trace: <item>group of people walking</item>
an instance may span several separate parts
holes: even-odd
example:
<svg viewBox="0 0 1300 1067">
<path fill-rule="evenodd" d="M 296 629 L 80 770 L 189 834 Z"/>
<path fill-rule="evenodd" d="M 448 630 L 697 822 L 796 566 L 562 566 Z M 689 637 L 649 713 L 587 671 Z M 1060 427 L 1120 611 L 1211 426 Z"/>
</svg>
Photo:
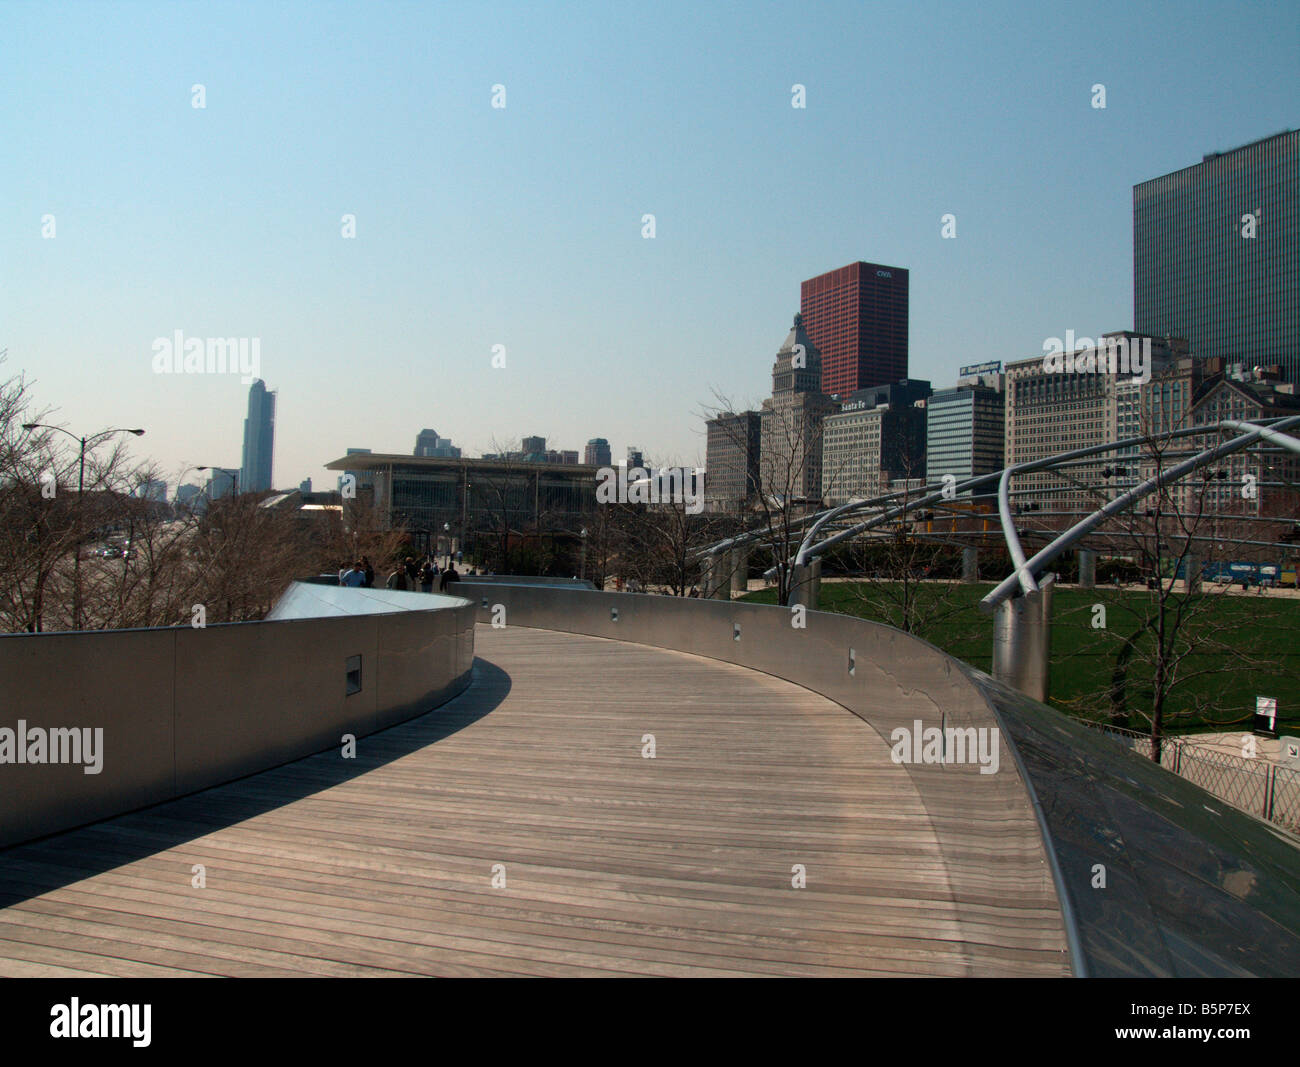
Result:
<svg viewBox="0 0 1300 1067">
<path fill-rule="evenodd" d="M 440 569 L 433 556 L 425 556 L 420 562 L 408 555 L 404 560 L 397 564 L 385 583 L 386 588 L 393 590 L 432 593 L 436 584 L 439 592 L 445 592 L 448 585 L 460 579 L 454 563 L 449 557 L 446 569 Z M 349 566 L 340 567 L 339 582 L 340 586 L 369 588 L 374 587 L 375 571 L 367 556 L 363 556 Z"/>
</svg>

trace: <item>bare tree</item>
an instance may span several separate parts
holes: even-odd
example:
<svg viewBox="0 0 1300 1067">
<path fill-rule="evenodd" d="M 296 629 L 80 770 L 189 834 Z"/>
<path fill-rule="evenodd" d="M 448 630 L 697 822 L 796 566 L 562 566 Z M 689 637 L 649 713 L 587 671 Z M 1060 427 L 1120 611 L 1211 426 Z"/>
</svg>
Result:
<svg viewBox="0 0 1300 1067">
<path fill-rule="evenodd" d="M 1249 509 L 1225 504 L 1225 489 L 1240 498 L 1242 485 L 1227 477 L 1225 468 L 1204 468 L 1177 482 L 1163 481 L 1169 469 L 1188 455 L 1187 439 L 1160 438 L 1143 415 L 1144 440 L 1138 472 L 1144 478 L 1160 477 L 1164 484 L 1103 528 L 1097 542 L 1131 559 L 1147 577 L 1145 593 L 1098 587 L 1091 628 L 1096 637 L 1089 651 L 1103 653 L 1110 662 L 1108 685 L 1075 702 L 1079 711 L 1107 716 L 1113 725 L 1130 726 L 1133 715 L 1143 722 L 1152 739 L 1152 758 L 1158 761 L 1170 726 L 1196 719 L 1213 722 L 1225 714 L 1221 696 L 1245 674 L 1278 669 L 1277 662 L 1260 653 L 1245 635 L 1243 618 L 1224 598 L 1228 588 L 1201 579 L 1205 565 L 1224 561 L 1242 551 L 1238 542 L 1257 540 L 1260 527 L 1246 513 Z M 1100 507 L 1106 495 L 1092 486 L 1093 502 Z M 1197 451 L 1213 442 L 1208 439 L 1194 446 Z M 1128 471 L 1108 468 L 1110 477 Z"/>
</svg>

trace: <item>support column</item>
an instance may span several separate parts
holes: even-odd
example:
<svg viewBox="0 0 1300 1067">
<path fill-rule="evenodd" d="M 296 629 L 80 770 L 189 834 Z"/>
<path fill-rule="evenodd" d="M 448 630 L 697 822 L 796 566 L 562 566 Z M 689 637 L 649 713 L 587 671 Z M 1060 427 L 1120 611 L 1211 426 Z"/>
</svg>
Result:
<svg viewBox="0 0 1300 1067">
<path fill-rule="evenodd" d="M 1199 592 L 1201 585 L 1201 576 L 1202 562 L 1198 555 L 1188 552 L 1184 558 L 1184 591 L 1188 593 Z"/>
<path fill-rule="evenodd" d="M 994 621 L 992 674 L 994 678 L 1038 701 L 1046 702 L 1050 692 L 1050 660 L 1051 616 L 1053 576 L 1048 576 L 1041 584 L 1038 592 L 1019 595 L 1007 599 L 997 606 Z"/>
<path fill-rule="evenodd" d="M 702 563 L 702 597 L 710 599 L 729 599 L 729 575 L 728 571 L 729 553 L 706 555 Z"/>
<path fill-rule="evenodd" d="M 731 572 L 730 589 L 732 594 L 745 594 L 748 590 L 748 570 L 751 551 L 748 547 L 736 546 L 731 550 L 730 557 Z"/>
<path fill-rule="evenodd" d="M 963 583 L 973 583 L 978 581 L 978 548 L 973 546 L 963 547 L 962 558 L 962 574 L 961 579 Z"/>
<path fill-rule="evenodd" d="M 1081 548 L 1077 550 L 1078 574 L 1078 583 L 1080 587 L 1088 589 L 1095 588 L 1096 582 L 1096 551 Z"/>
<path fill-rule="evenodd" d="M 811 610 L 817 610 L 819 601 L 820 590 L 821 560 L 815 559 L 805 566 L 795 566 L 791 568 L 789 601 L 791 605 L 800 604 Z"/>
</svg>

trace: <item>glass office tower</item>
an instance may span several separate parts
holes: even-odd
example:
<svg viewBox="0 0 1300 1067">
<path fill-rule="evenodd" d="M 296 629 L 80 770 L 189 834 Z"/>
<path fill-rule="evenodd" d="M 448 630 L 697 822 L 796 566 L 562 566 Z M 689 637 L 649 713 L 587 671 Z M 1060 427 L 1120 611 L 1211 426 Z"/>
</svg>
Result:
<svg viewBox="0 0 1300 1067">
<path fill-rule="evenodd" d="M 1300 383 L 1300 218 L 1296 207 L 1300 182 L 1300 131 L 1287 131 L 1229 151 L 1206 154 L 1202 162 L 1134 186 L 1134 330 L 1140 334 L 1186 337 L 1197 360 L 1221 357 L 1226 362 L 1257 366 L 1280 365 L 1286 381 Z"/>
</svg>

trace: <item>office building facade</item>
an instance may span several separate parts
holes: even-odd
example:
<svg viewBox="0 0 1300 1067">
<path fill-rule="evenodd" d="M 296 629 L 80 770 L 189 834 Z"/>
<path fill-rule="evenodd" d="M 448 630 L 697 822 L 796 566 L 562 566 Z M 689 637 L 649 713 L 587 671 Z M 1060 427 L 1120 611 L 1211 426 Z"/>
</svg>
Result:
<svg viewBox="0 0 1300 1067">
<path fill-rule="evenodd" d="M 612 467 L 612 451 L 608 440 L 601 438 L 596 438 L 588 441 L 584 449 L 583 464 L 601 467 Z"/>
<path fill-rule="evenodd" d="M 417 435 L 413 455 L 419 457 L 442 458 L 460 458 L 461 450 L 453 444 L 450 439 L 441 438 L 434 429 L 424 429 Z"/>
<path fill-rule="evenodd" d="M 992 474 L 1002 469 L 1004 450 L 1004 401 L 1002 388 L 978 384 L 960 385 L 956 387 L 937 391 L 927 401 L 926 456 L 926 477 L 934 483 L 950 475 L 959 483 L 981 475 Z M 982 495 L 990 490 L 980 489 Z"/>
<path fill-rule="evenodd" d="M 1287 131 L 1232 150 L 1207 154 L 1200 163 L 1133 186 L 1134 265 L 1134 329 L 1140 333 L 1186 337 L 1194 357 L 1253 366 L 1281 365 L 1284 380 L 1300 384 L 1300 196 L 1300 131 Z"/>
<path fill-rule="evenodd" d="M 906 379 L 908 372 L 909 274 L 906 269 L 859 261 L 802 282 L 800 312 L 809 337 L 820 353 L 822 364 L 820 389 L 824 394 L 845 397 L 857 390 Z"/>
<path fill-rule="evenodd" d="M 1147 372 L 1151 381 L 1167 383 L 1171 364 L 1188 353 L 1184 340 L 1142 336 L 1130 331 L 1104 333 L 1095 346 L 1086 346 L 1064 354 L 1057 365 L 1042 356 L 1007 364 L 1005 379 L 1004 465 L 1010 466 L 1042 460 L 1064 453 L 1120 441 L 1143 434 L 1143 401 Z M 1040 508 L 1069 511 L 1090 510 L 1138 482 L 1142 460 L 1141 445 L 1081 459 L 1070 466 L 1068 474 L 1055 471 L 1034 471 L 1015 475 L 1012 493 L 1037 489 L 1032 501 Z M 1139 375 L 1102 370 L 1115 351 L 1138 352 L 1146 371 Z"/>
<path fill-rule="evenodd" d="M 931 393 L 929 381 L 907 380 L 856 392 L 838 402 L 836 410 L 824 418 L 822 433 L 822 498 L 828 506 L 885 495 L 895 482 L 924 482 L 927 470 L 926 451 L 927 399 Z"/>
<path fill-rule="evenodd" d="M 800 314 L 795 315 L 792 327 L 779 351 L 773 367 L 773 395 L 763 402 L 760 418 L 760 491 L 781 503 L 799 503 L 813 508 L 820 503 L 822 488 L 822 420 L 836 409 L 836 404 L 819 389 L 822 373 L 820 352 L 807 333 Z"/>
<path fill-rule="evenodd" d="M 758 490 L 761 437 L 761 417 L 759 412 L 748 411 L 740 413 L 726 412 L 706 421 L 706 446 L 705 507 L 711 510 L 740 510 L 753 500 Z"/>
</svg>

